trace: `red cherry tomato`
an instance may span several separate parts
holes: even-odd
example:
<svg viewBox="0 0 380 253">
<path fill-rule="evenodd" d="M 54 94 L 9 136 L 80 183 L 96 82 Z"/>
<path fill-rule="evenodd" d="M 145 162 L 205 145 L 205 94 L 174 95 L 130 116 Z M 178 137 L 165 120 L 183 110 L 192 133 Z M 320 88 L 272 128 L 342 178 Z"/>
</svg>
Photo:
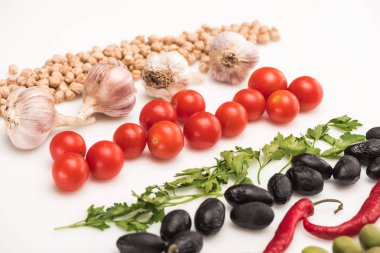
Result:
<svg viewBox="0 0 380 253">
<path fill-rule="evenodd" d="M 196 149 L 204 149 L 209 148 L 215 145 L 221 137 L 222 133 L 221 125 L 218 119 L 212 114 L 208 112 L 197 112 L 191 116 L 185 121 L 184 128 L 184 134 L 187 141 L 190 146 Z"/>
<path fill-rule="evenodd" d="M 86 153 L 86 145 L 84 140 L 81 135 L 75 132 L 71 131 L 64 131 L 59 133 L 54 136 L 50 143 L 50 152 L 51 156 L 54 161 L 62 155 L 70 152 L 82 155 L 84 157 Z"/>
<path fill-rule="evenodd" d="M 260 118 L 263 114 L 265 110 L 265 99 L 264 97 L 258 90 L 254 89 L 242 89 L 234 96 L 233 101 L 237 102 L 243 106 L 246 110 L 248 114 L 248 120 L 250 121 L 254 121 Z"/>
<path fill-rule="evenodd" d="M 300 110 L 305 111 L 311 110 L 317 107 L 321 103 L 323 96 L 323 89 L 320 83 L 315 79 L 311 77 L 307 76 L 303 76 L 294 80 L 290 85 L 288 89 L 291 92 L 298 98 L 300 105 Z"/>
<path fill-rule="evenodd" d="M 73 191 L 77 190 L 82 187 L 87 180 L 89 175 L 89 168 L 87 163 L 82 156 L 76 153 L 65 153 L 57 158 L 53 165 L 52 172 L 53 179 L 57 187 L 62 190 L 67 191 Z"/>
<path fill-rule="evenodd" d="M 298 100 L 295 95 L 290 92 L 286 90 L 280 90 L 274 92 L 268 99 L 266 105 L 267 112 L 269 116 L 274 122 L 279 123 L 287 123 L 291 121 L 296 117 L 300 110 L 300 106 Z"/>
<path fill-rule="evenodd" d="M 230 101 L 222 104 L 216 111 L 215 115 L 221 123 L 222 129 L 222 135 L 228 137 L 233 137 L 238 135 L 242 133 L 246 126 L 248 122 L 248 116 L 246 111 L 244 107 L 240 104 L 236 102 Z"/>
<path fill-rule="evenodd" d="M 261 92 L 263 96 L 267 99 L 274 91 L 281 90 L 286 90 L 287 88 L 287 81 L 285 75 L 279 70 L 275 68 L 271 67 L 263 67 L 253 72 L 249 80 L 248 86 L 251 88 L 256 89 Z"/>
<path fill-rule="evenodd" d="M 168 102 L 162 99 L 154 99 L 146 104 L 143 108 L 140 113 L 139 121 L 141 126 L 147 131 L 149 130 L 151 126 L 160 121 L 170 121 L 176 123 L 177 119 L 176 112 L 173 106 Z"/>
<path fill-rule="evenodd" d="M 124 154 L 120 147 L 116 143 L 109 141 L 99 141 L 92 146 L 88 151 L 86 158 L 87 163 L 88 163 L 91 174 L 94 178 L 104 180 L 113 178 L 118 175 L 122 168 L 124 164 Z"/>
<path fill-rule="evenodd" d="M 166 160 L 171 159 L 175 157 L 180 153 L 183 148 L 184 144 L 184 138 L 183 134 L 181 130 L 175 123 L 168 121 L 160 121 L 152 126 L 149 131 L 147 135 L 147 141 L 148 147 L 153 156 L 160 159 Z"/>
<path fill-rule="evenodd" d="M 127 123 L 120 126 L 115 132 L 113 138 L 114 142 L 122 149 L 124 153 L 126 158 L 135 158 L 139 156 L 144 150 L 146 145 L 146 134 L 143 128 L 136 124 L 131 123 Z"/>
<path fill-rule="evenodd" d="M 195 113 L 201 111 L 205 111 L 205 107 L 206 107 L 204 99 L 201 94 L 193 90 L 183 90 L 178 92 L 171 98 L 171 103 L 176 110 L 178 119 L 183 122 L 190 116 Z"/>
</svg>

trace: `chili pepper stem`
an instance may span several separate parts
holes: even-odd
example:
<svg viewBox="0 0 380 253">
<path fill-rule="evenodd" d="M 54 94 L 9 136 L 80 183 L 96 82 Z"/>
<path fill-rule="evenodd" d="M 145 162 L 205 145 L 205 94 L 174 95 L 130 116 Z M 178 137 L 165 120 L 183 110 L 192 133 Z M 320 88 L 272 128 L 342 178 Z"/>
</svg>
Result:
<svg viewBox="0 0 380 253">
<path fill-rule="evenodd" d="M 324 203 L 337 203 L 339 204 L 338 208 L 334 211 L 334 214 L 336 214 L 340 211 L 343 210 L 343 204 L 340 200 L 334 199 L 323 199 L 325 200 L 321 200 L 313 203 L 313 207 L 314 206 Z"/>
</svg>

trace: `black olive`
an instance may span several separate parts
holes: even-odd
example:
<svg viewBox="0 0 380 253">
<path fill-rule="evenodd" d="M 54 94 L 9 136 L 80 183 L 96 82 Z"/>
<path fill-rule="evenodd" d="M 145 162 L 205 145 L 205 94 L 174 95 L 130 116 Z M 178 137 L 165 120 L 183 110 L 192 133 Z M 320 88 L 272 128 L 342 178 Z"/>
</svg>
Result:
<svg viewBox="0 0 380 253">
<path fill-rule="evenodd" d="M 350 155 L 356 157 L 362 165 L 368 165 L 372 162 L 371 161 L 378 157 L 380 157 L 380 139 L 372 139 L 370 140 L 349 146 L 344 150 L 344 154 L 346 155 Z"/>
<path fill-rule="evenodd" d="M 166 215 L 162 221 L 160 232 L 161 238 L 165 240 L 165 241 L 169 241 L 173 239 L 176 235 L 184 231 L 186 231 L 190 230 L 192 224 L 190 215 L 184 210 L 175 210 L 170 212 Z"/>
<path fill-rule="evenodd" d="M 219 200 L 215 198 L 209 198 L 204 201 L 199 207 L 196 212 L 194 220 L 194 223 L 197 231 L 205 235 L 213 235 L 220 231 L 224 223 L 225 217 L 225 207 L 223 203 Z"/>
<path fill-rule="evenodd" d="M 159 237 L 153 234 L 147 233 L 133 233 L 131 234 L 127 234 L 122 236 L 118 239 L 116 244 L 121 253 L 160 253 L 164 251 L 166 247 L 165 242 Z"/>
<path fill-rule="evenodd" d="M 306 166 L 299 166 L 297 167 L 292 167 L 287 171 L 286 176 L 288 176 L 292 183 L 293 188 L 296 193 L 307 196 L 311 196 L 315 195 L 319 193 L 323 190 L 324 184 L 323 178 L 320 173 Z"/>
<path fill-rule="evenodd" d="M 261 202 L 270 205 L 274 204 L 273 203 L 273 198 L 270 193 L 266 190 L 264 189 L 251 184 L 239 184 L 230 187 L 225 191 L 224 196 L 227 201 L 230 205 L 234 206 L 245 203 L 252 202 Z"/>
<path fill-rule="evenodd" d="M 268 187 L 267 185 L 268 190 L 273 197 L 275 202 L 278 204 L 283 204 L 287 203 L 290 199 L 292 195 L 293 191 L 293 187 L 291 182 L 289 178 L 283 174 L 281 173 L 277 173 L 272 176 L 268 182 Z"/>
<path fill-rule="evenodd" d="M 335 180 L 339 183 L 343 185 L 350 185 L 355 183 L 359 180 L 361 171 L 361 167 L 360 163 L 357 158 L 347 155 L 345 155 L 341 157 L 337 163 L 334 168 L 333 176 Z"/>
<path fill-rule="evenodd" d="M 169 253 L 196 253 L 200 252 L 203 246 L 203 238 L 201 234 L 196 232 L 189 231 L 185 231 L 177 235 L 174 239 L 168 246 L 166 252 Z"/>
<path fill-rule="evenodd" d="M 237 226 L 254 230 L 258 230 L 263 229 L 269 226 L 272 222 L 274 218 L 274 213 L 271 207 L 263 203 L 259 202 L 250 202 L 252 203 L 247 203 L 233 207 L 233 208 L 230 214 L 231 219 Z"/>
<path fill-rule="evenodd" d="M 315 155 L 307 153 L 303 153 L 293 157 L 291 161 L 293 167 L 302 166 L 306 166 L 319 172 L 322 176 L 324 180 L 330 179 L 332 175 L 333 171 L 331 166 L 326 161 L 319 157 Z"/>
<path fill-rule="evenodd" d="M 380 179 L 380 157 L 379 157 L 375 159 L 371 162 L 371 163 L 367 168 L 366 172 L 369 178 L 376 180 Z"/>
<path fill-rule="evenodd" d="M 366 135 L 366 139 L 368 140 L 373 139 L 380 139 L 380 127 L 374 127 L 367 131 Z"/>
</svg>

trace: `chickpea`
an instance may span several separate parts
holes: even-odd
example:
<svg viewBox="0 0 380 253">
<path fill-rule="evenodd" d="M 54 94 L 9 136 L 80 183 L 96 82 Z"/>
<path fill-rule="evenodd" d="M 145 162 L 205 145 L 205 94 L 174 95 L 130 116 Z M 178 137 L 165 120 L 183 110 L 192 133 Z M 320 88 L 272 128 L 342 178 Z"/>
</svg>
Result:
<svg viewBox="0 0 380 253">
<path fill-rule="evenodd" d="M 141 71 L 139 70 L 133 70 L 132 72 L 132 76 L 134 80 L 139 80 L 141 77 Z"/>
<path fill-rule="evenodd" d="M 56 103 L 60 103 L 64 101 L 65 99 L 65 94 L 62 90 L 58 90 L 58 92 L 57 90 L 54 96 L 55 100 Z"/>
<path fill-rule="evenodd" d="M 19 70 L 17 66 L 13 64 L 11 64 L 10 66 L 9 64 L 8 70 L 8 74 L 14 76 L 12 75 L 16 75 L 17 74 Z"/>
<path fill-rule="evenodd" d="M 76 95 L 75 94 L 72 90 L 68 89 L 64 92 L 65 94 L 65 96 L 66 100 L 70 101 L 75 99 Z"/>
<path fill-rule="evenodd" d="M 2 86 L 6 86 L 7 85 L 7 81 L 4 79 L 0 79 L 0 88 Z"/>
<path fill-rule="evenodd" d="M 199 71 L 202 73 L 207 73 L 209 70 L 209 68 L 208 64 L 201 62 L 199 66 Z"/>
<path fill-rule="evenodd" d="M 143 59 L 137 59 L 135 62 L 134 66 L 136 70 L 140 70 L 144 68 L 145 62 L 145 60 Z"/>
<path fill-rule="evenodd" d="M 53 88 L 58 88 L 61 82 L 61 78 L 55 76 L 51 76 L 50 78 L 49 76 L 49 80 L 47 79 L 43 79 L 39 81 L 39 85 L 45 85 L 47 82 L 47 86 L 48 85 Z M 48 80 L 48 82 L 44 81 L 47 80 Z"/>
<path fill-rule="evenodd" d="M 259 34 L 257 38 L 258 45 L 259 44 L 265 44 L 269 42 L 270 41 L 270 37 L 269 33 L 261 33 L 263 34 Z"/>
<path fill-rule="evenodd" d="M 80 94 L 81 94 L 83 89 L 83 85 L 81 83 L 73 82 L 69 85 L 69 89 L 73 91 L 74 93 L 79 95 Z"/>
</svg>

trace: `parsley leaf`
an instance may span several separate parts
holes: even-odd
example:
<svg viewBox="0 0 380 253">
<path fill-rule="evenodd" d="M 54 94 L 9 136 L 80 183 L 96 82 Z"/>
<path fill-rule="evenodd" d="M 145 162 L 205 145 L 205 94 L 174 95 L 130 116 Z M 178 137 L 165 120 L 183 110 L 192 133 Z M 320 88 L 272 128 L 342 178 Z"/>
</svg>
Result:
<svg viewBox="0 0 380 253">
<path fill-rule="evenodd" d="M 350 132 L 357 129 L 359 127 L 363 125 L 357 121 L 359 120 L 355 120 L 346 115 L 340 117 L 332 119 L 327 123 L 330 126 L 332 126 L 341 130 Z"/>
<path fill-rule="evenodd" d="M 340 136 L 339 139 L 334 139 L 333 137 L 329 136 L 329 143 L 331 142 L 333 147 L 324 151 L 321 155 L 321 157 L 332 159 L 339 159 L 341 154 L 347 146 L 365 140 L 365 135 L 353 134 L 349 132 L 346 132 Z"/>
<path fill-rule="evenodd" d="M 264 156 L 263 166 L 267 165 L 270 161 L 275 160 L 281 160 L 284 156 L 285 155 L 284 153 L 280 148 L 281 143 L 284 141 L 284 136 L 280 133 L 278 133 L 276 137 L 268 144 L 264 145 L 263 149 L 262 147 L 262 152 Z"/>
<path fill-rule="evenodd" d="M 280 149 L 283 153 L 283 154 L 289 158 L 290 158 L 301 153 L 304 153 L 307 149 L 307 145 L 304 140 L 303 138 L 297 138 L 293 135 L 289 135 L 284 139 L 282 143 L 280 143 Z"/>
<path fill-rule="evenodd" d="M 327 124 L 323 125 L 319 124 L 321 125 L 317 125 L 314 129 L 310 128 L 307 130 L 306 137 L 313 140 L 313 147 L 315 143 L 315 142 L 319 140 L 324 138 L 327 134 L 329 130 L 329 128 Z"/>
</svg>

